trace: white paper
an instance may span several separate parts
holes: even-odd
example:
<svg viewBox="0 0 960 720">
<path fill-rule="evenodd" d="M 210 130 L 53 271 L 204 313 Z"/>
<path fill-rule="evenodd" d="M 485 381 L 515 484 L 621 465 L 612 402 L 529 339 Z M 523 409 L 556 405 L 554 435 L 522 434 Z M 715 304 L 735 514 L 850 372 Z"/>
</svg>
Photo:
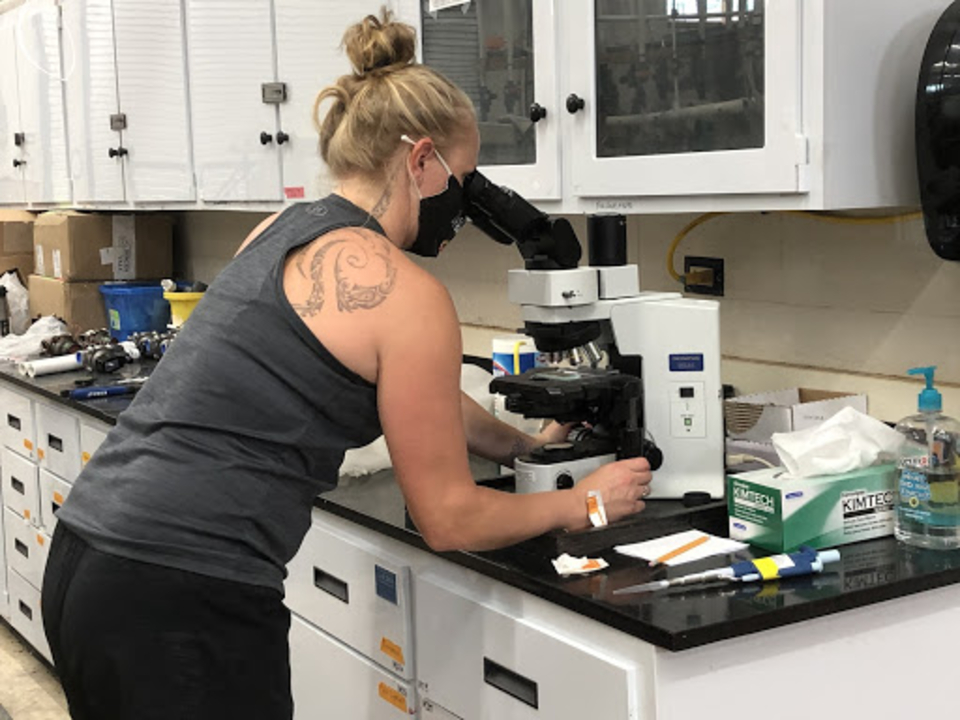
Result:
<svg viewBox="0 0 960 720">
<path fill-rule="evenodd" d="M 35 247 L 35 273 L 40 276 L 45 276 L 45 265 L 42 245 L 38 244 Z"/>
<path fill-rule="evenodd" d="M 113 217 L 112 234 L 112 244 L 114 253 L 113 262 L 114 270 L 113 275 L 115 280 L 127 280 L 134 279 L 136 262 L 135 253 L 135 217 L 131 215 L 117 215 Z"/>
<path fill-rule="evenodd" d="M 52 253 L 54 277 L 58 279 L 63 279 L 62 270 L 61 253 L 59 249 L 54 249 Z"/>
<path fill-rule="evenodd" d="M 674 566 L 717 555 L 728 554 L 745 548 L 747 544 L 737 541 L 710 535 L 698 530 L 690 530 L 652 540 L 614 547 L 618 553 L 651 561 L 703 536 L 709 537 L 708 541 L 691 549 L 672 559 L 665 561 L 665 565 Z"/>
<path fill-rule="evenodd" d="M 604 569 L 608 567 L 608 563 L 601 558 L 575 557 L 565 553 L 551 561 L 558 574 L 565 576 L 576 574 L 585 574 Z"/>
<path fill-rule="evenodd" d="M 114 263 L 115 252 L 113 247 L 101 248 L 99 252 L 100 256 L 100 261 L 102 265 L 113 265 Z"/>
<path fill-rule="evenodd" d="M 440 10 L 461 5 L 468 5 L 471 0 L 429 0 L 428 12 L 434 13 Z"/>
</svg>

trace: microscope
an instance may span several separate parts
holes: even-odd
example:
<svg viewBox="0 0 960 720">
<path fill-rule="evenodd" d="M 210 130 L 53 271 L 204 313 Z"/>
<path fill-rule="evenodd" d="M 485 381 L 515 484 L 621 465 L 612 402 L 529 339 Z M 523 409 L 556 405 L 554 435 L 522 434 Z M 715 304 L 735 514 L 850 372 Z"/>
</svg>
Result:
<svg viewBox="0 0 960 720">
<path fill-rule="evenodd" d="M 492 183 L 478 171 L 464 179 L 465 213 L 475 226 L 496 241 L 517 246 L 526 267 L 508 272 L 509 300 L 520 305 L 526 332 L 549 363 L 519 375 L 494 378 L 489 389 L 504 396 L 507 409 L 528 418 L 548 418 L 579 425 L 566 442 L 547 445 L 515 461 L 517 493 L 569 488 L 592 471 L 614 460 L 641 456 L 647 458 L 654 472 L 651 499 L 722 498 L 724 490 L 723 431 L 718 302 L 684 298 L 679 292 L 640 292 L 638 266 L 626 262 L 626 219 L 620 215 L 588 216 L 589 266 L 580 267 L 581 247 L 569 220 L 549 217 L 512 191 Z"/>
</svg>

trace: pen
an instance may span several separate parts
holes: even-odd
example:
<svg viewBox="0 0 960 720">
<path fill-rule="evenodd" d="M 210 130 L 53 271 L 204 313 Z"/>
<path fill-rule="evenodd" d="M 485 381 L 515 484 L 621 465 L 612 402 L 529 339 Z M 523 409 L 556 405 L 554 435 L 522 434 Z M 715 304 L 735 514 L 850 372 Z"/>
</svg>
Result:
<svg viewBox="0 0 960 720">
<path fill-rule="evenodd" d="M 79 388 L 63 392 L 62 395 L 75 400 L 85 400 L 113 396 L 118 396 L 136 393 L 140 389 L 140 385 L 113 385 L 110 386 Z"/>
<path fill-rule="evenodd" d="M 709 540 L 709 536 L 704 535 L 698 538 L 662 555 L 656 559 L 649 561 L 648 567 L 655 567 L 688 551 L 705 543 Z"/>
</svg>

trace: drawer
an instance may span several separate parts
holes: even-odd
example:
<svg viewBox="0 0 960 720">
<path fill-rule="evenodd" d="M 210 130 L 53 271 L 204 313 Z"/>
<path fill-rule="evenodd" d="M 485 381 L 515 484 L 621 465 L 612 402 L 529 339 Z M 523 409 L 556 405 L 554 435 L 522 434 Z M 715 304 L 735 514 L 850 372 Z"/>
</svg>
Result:
<svg viewBox="0 0 960 720">
<path fill-rule="evenodd" d="M 47 534 L 52 535 L 55 529 L 57 521 L 56 514 L 69 495 L 72 485 L 47 470 L 39 469 L 40 517 L 42 526 Z"/>
<path fill-rule="evenodd" d="M 293 614 L 291 618 L 290 643 L 291 686 L 294 703 L 294 720 L 315 720 L 319 718 L 363 718 L 367 720 L 406 720 L 417 715 L 414 683 L 402 680 L 342 643 Z"/>
<path fill-rule="evenodd" d="M 6 514 L 0 506 L 0 618 L 10 620 L 9 609 L 9 600 L 7 582 L 7 566 L 5 552 L 4 517 Z"/>
<path fill-rule="evenodd" d="M 298 553 L 289 564 L 286 585 L 286 603 L 292 611 L 389 670 L 407 679 L 414 679 L 412 616 L 410 597 L 410 568 L 400 560 L 357 537 L 338 531 L 336 535 L 314 523 L 308 532 Z"/>
<path fill-rule="evenodd" d="M 81 422 L 80 427 L 80 434 L 81 466 L 85 466 L 106 438 L 109 428 L 108 426 L 102 425 L 95 426 L 85 422 Z"/>
<path fill-rule="evenodd" d="M 2 468 L 0 474 L 3 480 L 2 493 L 3 504 L 24 518 L 38 525 L 40 524 L 39 509 L 39 499 L 38 470 L 36 464 L 7 448 L 2 450 Z"/>
<path fill-rule="evenodd" d="M 500 720 L 575 718 L 618 718 L 638 720 L 638 668 L 633 661 L 613 656 L 527 618 L 514 617 L 470 595 L 468 591 L 450 586 L 439 576 L 429 572 L 414 578 L 418 692 L 425 707 L 434 703 L 461 718 Z"/>
<path fill-rule="evenodd" d="M 4 544 L 8 569 L 16 572 L 38 590 L 42 587 L 42 578 L 49 547 L 49 538 L 37 528 L 33 527 L 29 522 L 15 514 L 7 508 L 4 512 Z"/>
<path fill-rule="evenodd" d="M 41 613 L 40 592 L 21 577 L 14 571 L 8 571 L 8 584 L 10 603 L 10 624 L 44 657 L 52 663 L 52 657 L 44 632 Z"/>
<path fill-rule="evenodd" d="M 36 461 L 36 442 L 34 408 L 34 404 L 30 397 L 5 387 L 0 389 L 0 418 L 2 418 L 2 435 L 3 445 L 31 459 Z"/>
<path fill-rule="evenodd" d="M 79 474 L 81 466 L 80 452 L 80 423 L 76 415 L 59 407 L 42 403 L 36 403 L 37 451 L 40 466 L 72 483 Z"/>
</svg>

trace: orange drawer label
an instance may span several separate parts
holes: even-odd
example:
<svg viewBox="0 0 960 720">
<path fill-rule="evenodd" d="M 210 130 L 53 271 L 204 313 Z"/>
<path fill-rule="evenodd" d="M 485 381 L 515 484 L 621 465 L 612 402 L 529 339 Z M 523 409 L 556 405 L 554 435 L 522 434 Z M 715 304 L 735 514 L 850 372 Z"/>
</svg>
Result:
<svg viewBox="0 0 960 720">
<path fill-rule="evenodd" d="M 45 456 L 45 452 L 42 448 L 38 448 L 37 452 L 40 460 L 43 460 Z"/>
<path fill-rule="evenodd" d="M 88 463 L 91 457 L 90 453 L 84 451 L 81 456 L 82 462 L 84 464 Z"/>
<path fill-rule="evenodd" d="M 24 447 L 28 450 L 31 451 L 33 450 L 33 444 L 30 440 L 24 439 L 23 442 Z"/>
<path fill-rule="evenodd" d="M 380 651 L 398 663 L 405 665 L 404 656 L 401 647 L 384 637 L 381 641 Z"/>
<path fill-rule="evenodd" d="M 378 687 L 379 695 L 381 698 L 405 713 L 408 712 L 406 698 L 400 691 L 381 682 Z"/>
<path fill-rule="evenodd" d="M 23 514 L 25 519 L 29 519 L 31 518 L 31 514 L 30 510 L 24 509 L 24 510 Z"/>
<path fill-rule="evenodd" d="M 40 546 L 42 546 L 45 544 L 45 540 L 43 536 L 42 535 L 38 533 L 36 537 L 37 541 Z"/>
<path fill-rule="evenodd" d="M 64 499 L 62 495 L 58 492 L 54 491 L 53 496 L 54 502 L 58 504 L 58 505 L 62 505 L 64 503 Z"/>
</svg>

